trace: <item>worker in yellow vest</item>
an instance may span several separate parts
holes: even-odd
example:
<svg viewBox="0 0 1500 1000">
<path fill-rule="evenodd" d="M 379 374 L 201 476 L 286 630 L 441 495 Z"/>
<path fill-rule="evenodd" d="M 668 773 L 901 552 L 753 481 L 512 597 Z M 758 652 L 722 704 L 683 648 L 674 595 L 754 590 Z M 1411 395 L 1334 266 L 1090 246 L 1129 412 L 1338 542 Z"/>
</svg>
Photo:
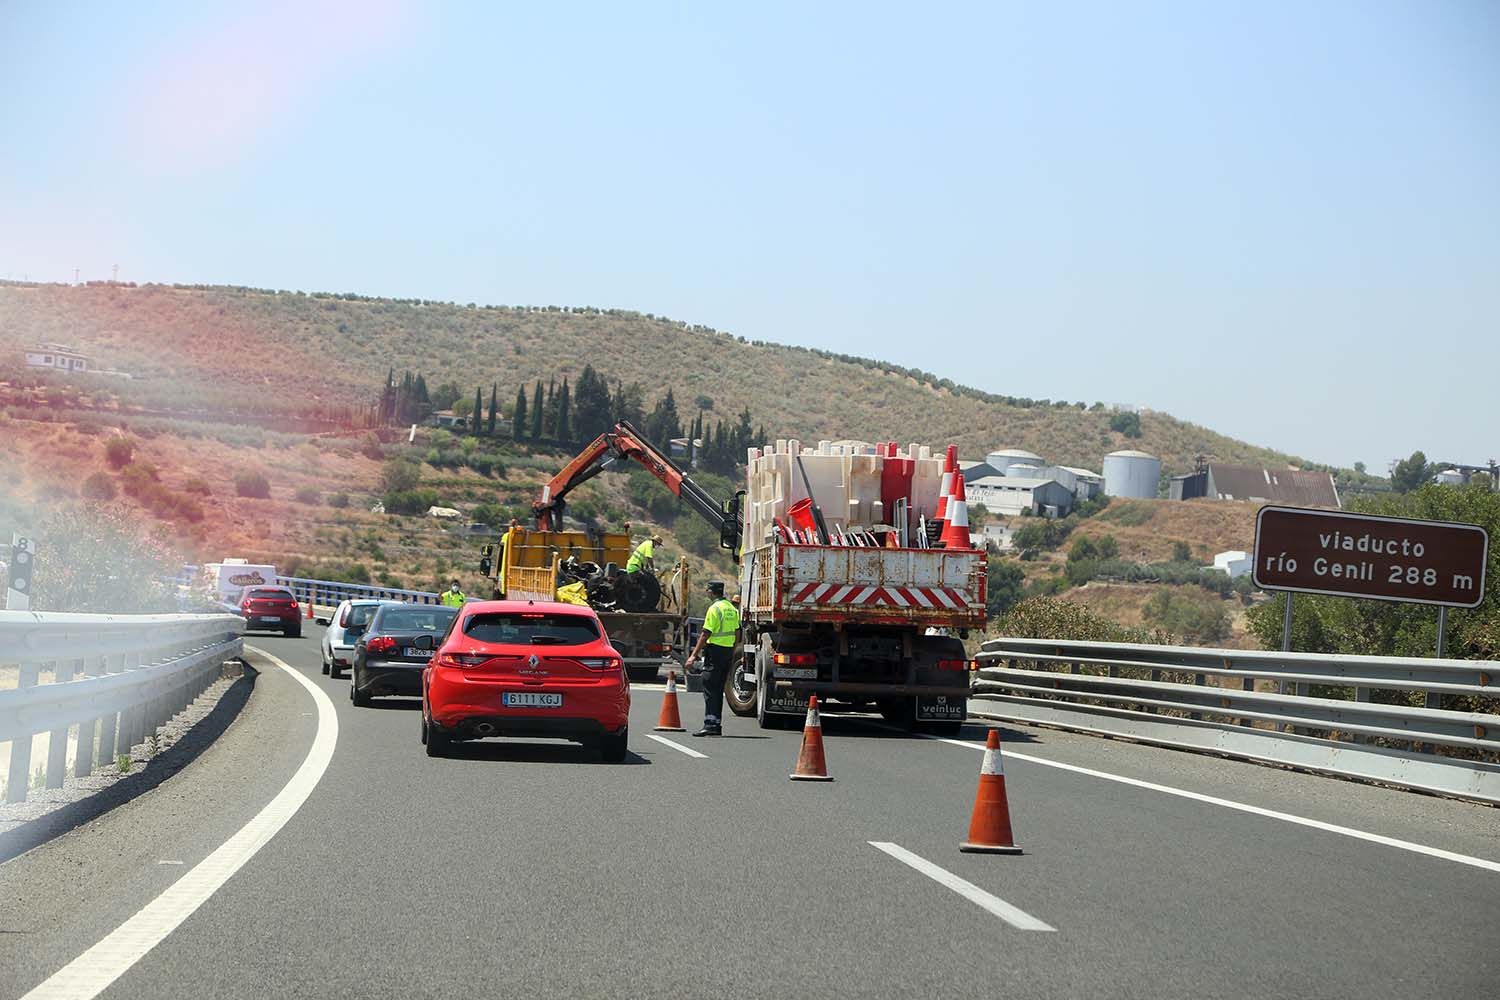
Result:
<svg viewBox="0 0 1500 1000">
<path fill-rule="evenodd" d="M 443 606 L 458 607 L 462 607 L 466 600 L 466 596 L 462 591 L 458 580 L 453 580 L 449 589 L 441 595 L 440 602 Z"/>
<path fill-rule="evenodd" d="M 741 621 L 740 609 L 725 597 L 725 584 L 720 581 L 710 581 L 707 585 L 708 592 L 714 599 L 706 614 L 703 628 L 688 659 L 690 665 L 698 660 L 701 653 L 704 657 L 703 682 L 705 703 L 703 728 L 692 735 L 699 737 L 722 736 L 721 715 L 725 685 L 731 669 Z"/>
<path fill-rule="evenodd" d="M 626 573 L 635 573 L 644 570 L 648 572 L 654 572 L 654 547 L 662 542 L 661 536 L 655 534 L 640 543 L 631 554 L 624 569 Z"/>
</svg>

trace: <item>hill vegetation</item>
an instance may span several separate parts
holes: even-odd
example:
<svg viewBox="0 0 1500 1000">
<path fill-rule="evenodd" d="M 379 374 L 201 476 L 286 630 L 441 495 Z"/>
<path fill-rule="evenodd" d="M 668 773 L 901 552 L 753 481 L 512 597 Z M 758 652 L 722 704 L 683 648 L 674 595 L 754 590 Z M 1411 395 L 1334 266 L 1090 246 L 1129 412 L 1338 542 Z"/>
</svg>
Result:
<svg viewBox="0 0 1500 1000">
<path fill-rule="evenodd" d="M 1059 463 L 1098 469 L 1105 453 L 1127 446 L 1158 454 L 1169 472 L 1190 471 L 1196 454 L 1211 453 L 1221 461 L 1308 466 L 1296 458 L 1235 440 L 1156 411 L 1124 418 L 1101 405 L 986 393 L 925 372 L 872 360 L 740 338 L 712 328 L 629 311 L 586 307 L 508 307 L 243 288 L 96 283 L 84 286 L 0 283 L 0 351 L 20 368 L 20 351 L 39 340 L 73 344 L 93 355 L 95 366 L 130 373 L 132 379 L 95 377 L 93 391 L 141 405 L 179 410 L 230 410 L 247 413 L 287 413 L 375 405 L 378 387 L 392 367 L 424 374 L 427 384 L 498 385 L 507 417 L 519 388 L 544 380 L 577 379 L 588 364 L 616 383 L 645 385 L 648 408 L 671 388 L 686 421 L 699 407 L 728 422 L 748 409 L 771 437 L 887 439 L 959 444 L 962 455 L 978 457 L 999 446 L 1023 446 Z"/>
</svg>

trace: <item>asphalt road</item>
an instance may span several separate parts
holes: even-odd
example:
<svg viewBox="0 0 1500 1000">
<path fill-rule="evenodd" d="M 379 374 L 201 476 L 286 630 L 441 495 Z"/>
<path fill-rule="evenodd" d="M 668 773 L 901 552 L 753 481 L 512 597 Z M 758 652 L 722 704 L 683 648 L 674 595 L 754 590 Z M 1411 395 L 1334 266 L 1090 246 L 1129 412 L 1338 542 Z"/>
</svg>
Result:
<svg viewBox="0 0 1500 1000">
<path fill-rule="evenodd" d="M 212 896 L 103 992 L 108 997 L 824 997 L 1495 997 L 1500 976 L 1500 872 L 1043 763 L 1062 763 L 1500 862 L 1500 810 L 1228 761 L 1039 729 L 1005 728 L 1007 787 L 1021 857 L 961 855 L 981 757 L 973 747 L 896 735 L 863 718 L 824 716 L 832 784 L 787 781 L 801 734 L 763 731 L 731 715 L 722 740 L 669 737 L 703 759 L 647 738 L 662 700 L 658 688 L 636 688 L 628 762 L 607 766 L 570 743 L 504 741 L 466 745 L 457 759 L 427 759 L 419 744 L 417 702 L 398 699 L 355 710 L 343 682 L 320 676 L 315 627 L 301 640 L 254 636 L 247 644 L 281 657 L 334 699 L 338 738 L 327 770 L 290 820 Z M 0 997 L 21 996 L 84 952 L 214 851 L 271 801 L 308 756 L 320 723 L 315 698 L 284 671 L 252 653 L 259 675 L 243 713 L 201 758 L 150 792 L 0 868 Z M 896 844 L 1055 930 L 1022 930 L 870 842 Z M 702 701 L 682 694 L 684 724 L 696 728 Z M 962 741 L 983 742 L 984 726 L 969 726 Z"/>
</svg>

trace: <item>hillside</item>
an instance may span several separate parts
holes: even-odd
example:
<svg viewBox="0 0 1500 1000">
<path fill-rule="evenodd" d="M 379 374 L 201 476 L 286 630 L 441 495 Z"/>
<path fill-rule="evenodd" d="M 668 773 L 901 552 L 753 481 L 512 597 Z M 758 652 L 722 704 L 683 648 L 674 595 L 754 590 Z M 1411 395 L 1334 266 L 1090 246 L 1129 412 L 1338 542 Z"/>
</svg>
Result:
<svg viewBox="0 0 1500 1000">
<path fill-rule="evenodd" d="M 211 408 L 261 412 L 305 409 L 316 404 L 370 404 L 389 367 L 423 373 L 431 385 L 450 379 L 462 385 L 500 383 L 502 400 L 513 400 L 518 384 L 576 375 L 589 363 L 610 379 L 644 384 L 650 400 L 671 387 L 685 416 L 700 395 L 712 400 L 714 413 L 727 416 L 747 407 L 773 437 L 899 439 L 958 444 L 963 455 L 976 458 L 1000 446 L 1026 447 L 1056 462 L 1099 470 L 1105 453 L 1125 446 L 1160 455 L 1168 472 L 1190 471 L 1195 454 L 1212 453 L 1221 461 L 1281 465 L 1306 463 L 1158 413 L 1141 414 L 1141 438 L 1131 440 L 1109 429 L 1109 412 L 1024 398 L 1024 383 L 1011 386 L 1017 398 L 988 396 L 929 375 L 782 345 L 751 343 L 711 329 L 621 310 L 487 306 L 212 287 L 2 283 L 0 295 L 0 373 L 22 367 L 21 351 L 33 342 L 50 341 L 77 345 L 92 355 L 96 366 L 130 372 L 132 380 L 98 376 L 88 380 L 135 403 L 172 408 Z"/>
</svg>

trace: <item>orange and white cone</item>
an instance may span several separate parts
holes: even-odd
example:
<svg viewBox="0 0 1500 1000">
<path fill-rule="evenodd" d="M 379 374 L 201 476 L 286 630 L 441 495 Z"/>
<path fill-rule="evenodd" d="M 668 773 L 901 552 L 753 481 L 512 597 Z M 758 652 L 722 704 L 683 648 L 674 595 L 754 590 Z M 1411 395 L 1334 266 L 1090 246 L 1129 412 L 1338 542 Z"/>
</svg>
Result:
<svg viewBox="0 0 1500 1000">
<path fill-rule="evenodd" d="M 666 691 L 655 730 L 667 732 L 681 732 L 686 731 L 681 723 L 679 711 L 675 671 L 669 671 Z"/>
<path fill-rule="evenodd" d="M 969 526 L 965 487 L 961 476 L 957 476 L 955 488 L 948 506 L 948 518 L 942 529 L 941 540 L 944 548 L 968 550 L 972 548 Z"/>
<path fill-rule="evenodd" d="M 313 620 L 315 616 L 314 612 L 314 608 L 316 593 L 314 589 L 310 589 L 307 600 L 306 609 L 306 620 Z"/>
<path fill-rule="evenodd" d="M 1011 829 L 998 730 L 991 728 L 988 736 L 967 840 L 959 844 L 962 852 L 979 853 L 1022 854 L 1021 848 L 1014 843 Z"/>
<path fill-rule="evenodd" d="M 817 698 L 814 694 L 810 696 L 807 715 L 803 731 L 803 738 L 794 772 L 788 776 L 793 780 L 818 781 L 833 781 L 827 771 Z"/>
</svg>

